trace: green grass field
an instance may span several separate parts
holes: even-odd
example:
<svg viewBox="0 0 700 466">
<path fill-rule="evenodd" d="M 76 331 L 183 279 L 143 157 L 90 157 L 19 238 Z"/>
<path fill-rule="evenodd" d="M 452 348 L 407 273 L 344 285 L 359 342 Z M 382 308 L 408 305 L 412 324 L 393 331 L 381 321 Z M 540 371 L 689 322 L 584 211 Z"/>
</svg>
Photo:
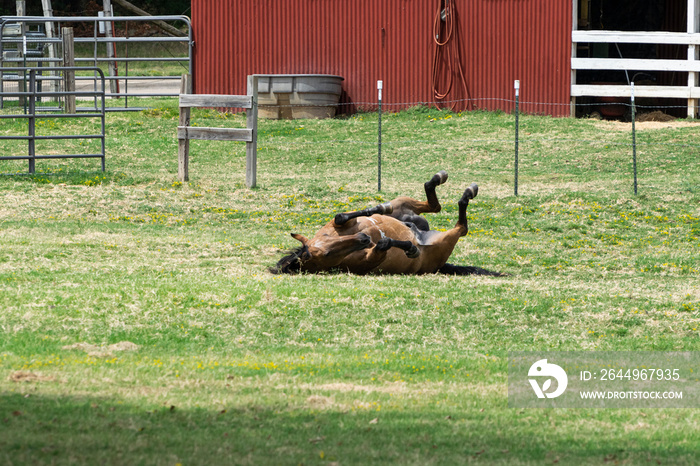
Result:
<svg viewBox="0 0 700 466">
<path fill-rule="evenodd" d="M 127 44 L 119 41 L 114 47 L 114 55 L 117 59 L 117 75 L 122 76 L 180 76 L 184 73 L 188 73 L 188 46 L 186 42 L 138 42 Z M 107 58 L 106 44 L 99 44 L 96 53 L 94 44 L 89 43 L 77 43 L 75 47 L 75 54 L 77 58 L 82 59 L 88 58 L 92 59 L 96 58 L 101 59 Z M 109 75 L 108 63 L 101 60 L 98 64 L 105 75 Z M 118 61 L 126 58 L 151 58 L 147 61 Z M 89 61 L 79 61 L 80 66 L 93 66 L 94 62 Z M 168 61 L 173 58 L 181 58 L 183 61 Z M 82 72 L 83 76 L 91 74 Z M 158 60 L 165 58 L 167 61 Z"/>
<path fill-rule="evenodd" d="M 630 124 L 521 115 L 518 198 L 514 196 L 513 115 L 472 111 L 461 115 L 422 107 L 383 116 L 382 191 L 377 191 L 377 114 L 367 113 L 329 120 L 259 121 L 258 188 L 246 189 L 244 144 L 192 141 L 189 184 L 177 182 L 176 100 L 152 101 L 152 111 L 108 114 L 107 171 L 102 173 L 96 160 L 38 161 L 36 175 L 26 175 L 27 161 L 0 161 L 0 236 L 0 463 L 9 465 L 410 464 L 697 464 L 700 447 L 700 409 L 514 409 L 507 406 L 507 351 L 542 350 L 700 350 L 700 123 L 637 124 L 639 195 L 633 195 Z M 289 232 L 311 235 L 337 212 L 360 209 L 404 194 L 422 198 L 423 182 L 443 168 L 451 177 L 438 191 L 444 210 L 428 217 L 435 229 L 449 228 L 456 222 L 458 197 L 471 181 L 480 184 L 479 196 L 469 205 L 470 232 L 456 247 L 451 262 L 510 273 L 509 277 L 273 275 L 266 269 L 296 245 Z M 201 110 L 193 112 L 192 123 L 202 126 L 245 126 L 245 117 Z M 92 130 L 90 123 L 53 120 L 36 131 L 72 133 Z M 89 141 L 42 142 L 39 152 L 92 151 Z M 18 141 L 0 141 L 0 153 L 17 155 L 27 150 Z M 24 132 L 22 125 L 3 120 L 2 135 Z"/>
</svg>

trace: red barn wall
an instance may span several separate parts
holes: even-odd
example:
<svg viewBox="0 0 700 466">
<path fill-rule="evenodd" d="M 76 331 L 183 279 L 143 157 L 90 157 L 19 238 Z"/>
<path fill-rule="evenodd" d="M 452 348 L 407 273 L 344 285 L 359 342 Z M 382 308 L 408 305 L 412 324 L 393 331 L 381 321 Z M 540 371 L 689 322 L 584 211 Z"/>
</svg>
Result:
<svg viewBox="0 0 700 466">
<path fill-rule="evenodd" d="M 192 19 L 195 43 L 194 92 L 200 93 L 245 94 L 247 74 L 330 74 L 344 76 L 342 101 L 348 103 L 347 111 L 373 107 L 377 99 L 376 81 L 384 81 L 383 103 L 391 110 L 434 101 L 433 71 L 437 47 L 433 38 L 434 20 L 439 1 L 420 0 L 192 0 Z M 499 109 L 509 111 L 513 109 L 513 81 L 521 80 L 521 107 L 525 112 L 569 115 L 571 32 L 571 0 L 453 0 L 457 21 L 451 42 L 437 60 L 438 90 L 444 90 L 450 75 L 448 59 L 458 46 L 463 74 L 452 65 L 452 90 L 445 99 L 457 109 L 468 108 Z"/>
</svg>

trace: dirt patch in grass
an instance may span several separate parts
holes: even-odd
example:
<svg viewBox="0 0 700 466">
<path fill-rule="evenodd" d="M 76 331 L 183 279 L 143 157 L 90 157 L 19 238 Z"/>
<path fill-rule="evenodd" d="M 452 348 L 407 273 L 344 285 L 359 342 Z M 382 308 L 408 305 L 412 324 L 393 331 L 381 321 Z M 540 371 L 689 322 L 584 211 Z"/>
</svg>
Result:
<svg viewBox="0 0 700 466">
<path fill-rule="evenodd" d="M 332 383 L 316 385 L 311 385 L 311 384 L 300 386 L 303 389 L 323 391 L 344 392 L 362 392 L 369 393 L 376 392 L 396 394 L 407 392 L 406 384 L 402 382 L 390 383 L 382 385 L 373 386 L 365 385 L 361 385 L 343 382 L 338 383 Z"/>
<path fill-rule="evenodd" d="M 86 352 L 88 356 L 97 357 L 109 357 L 113 356 L 115 352 L 131 351 L 135 351 L 139 349 L 139 346 L 131 342 L 125 341 L 105 346 L 101 346 L 82 342 L 64 346 L 61 349 L 68 350 L 78 350 Z"/>
<path fill-rule="evenodd" d="M 22 371 L 17 371 L 10 374 L 9 380 L 16 383 L 48 382 L 55 381 L 55 377 L 51 376 L 47 376 L 36 372 Z"/>
<path fill-rule="evenodd" d="M 656 121 L 652 120 L 646 121 L 635 121 L 635 129 L 638 131 L 663 129 L 668 128 L 677 128 L 700 127 L 700 121 L 693 120 L 673 119 L 669 121 Z M 624 132 L 631 131 L 631 122 L 613 121 L 601 120 L 595 122 L 596 127 L 606 131 L 615 131 Z"/>
<path fill-rule="evenodd" d="M 321 410 L 330 409 L 337 406 L 335 402 L 332 398 L 324 396 L 318 395 L 313 395 L 306 398 L 306 403 L 310 409 L 314 409 Z"/>
</svg>

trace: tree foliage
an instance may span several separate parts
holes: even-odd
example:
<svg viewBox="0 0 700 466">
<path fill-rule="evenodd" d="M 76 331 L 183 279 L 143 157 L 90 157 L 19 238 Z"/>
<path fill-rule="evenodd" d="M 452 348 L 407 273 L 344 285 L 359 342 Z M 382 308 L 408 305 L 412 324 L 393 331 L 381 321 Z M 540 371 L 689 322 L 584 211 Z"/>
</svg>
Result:
<svg viewBox="0 0 700 466">
<path fill-rule="evenodd" d="M 173 15 L 190 14 L 190 0 L 129 0 L 136 6 L 154 15 Z M 55 15 L 64 15 L 68 16 L 83 15 L 93 15 L 96 11 L 101 10 L 103 4 L 102 0 L 52 0 L 52 6 Z M 16 15 L 16 0 L 0 0 L 0 15 Z M 41 2 L 37 0 L 27 0 L 26 5 L 28 15 L 35 15 L 39 16 L 43 15 Z M 119 7 L 115 6 L 115 14 L 131 15 L 131 12 L 121 11 Z"/>
</svg>

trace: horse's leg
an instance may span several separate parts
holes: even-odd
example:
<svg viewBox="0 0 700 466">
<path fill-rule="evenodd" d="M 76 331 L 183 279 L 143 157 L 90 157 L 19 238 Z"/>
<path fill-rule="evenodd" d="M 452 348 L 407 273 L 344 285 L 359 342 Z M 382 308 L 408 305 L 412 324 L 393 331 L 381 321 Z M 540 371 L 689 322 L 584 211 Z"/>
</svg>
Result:
<svg viewBox="0 0 700 466">
<path fill-rule="evenodd" d="M 415 217 L 423 213 L 437 213 L 442 209 L 437 197 L 435 190 L 437 186 L 446 182 L 448 175 L 445 171 L 440 171 L 424 184 L 427 201 L 420 201 L 406 197 L 400 197 L 386 203 L 359 211 L 337 214 L 334 219 L 336 226 L 342 226 L 351 220 L 360 217 L 368 217 L 375 214 L 389 215 L 402 221 L 409 221 L 416 224 L 419 228 L 427 230 L 428 228 L 427 222 L 423 221 L 419 226 L 417 222 L 424 219 L 416 219 Z"/>
<path fill-rule="evenodd" d="M 428 204 L 431 209 L 429 212 L 436 213 L 440 212 L 441 206 L 437 197 L 435 190 L 437 186 L 442 184 L 446 182 L 448 178 L 448 175 L 446 171 L 442 170 L 436 174 L 427 182 L 424 185 L 425 190 Z"/>
<path fill-rule="evenodd" d="M 343 226 L 349 221 L 356 218 L 361 217 L 367 217 L 371 216 L 375 214 L 388 215 L 392 213 L 393 209 L 391 203 L 385 203 L 369 208 L 358 211 L 338 214 L 335 216 L 334 221 L 336 226 Z"/>
<path fill-rule="evenodd" d="M 391 264 L 386 264 L 385 262 L 389 256 L 389 252 L 392 247 L 398 248 L 404 251 L 407 257 L 412 260 L 417 258 L 420 254 L 419 248 L 409 241 L 402 241 L 384 237 L 378 241 L 374 246 L 364 250 L 355 252 L 346 257 L 342 266 L 352 273 L 363 274 L 383 270 L 391 270 Z M 401 268 L 393 273 L 402 273 Z"/>
<path fill-rule="evenodd" d="M 426 231 L 430 229 L 428 221 L 419 215 L 426 213 L 437 213 L 441 211 L 441 206 L 436 194 L 436 187 L 446 182 L 448 176 L 445 171 L 440 171 L 424 184 L 427 201 L 420 201 L 407 197 L 400 197 L 391 201 L 393 212 L 391 216 L 403 222 L 413 223 L 419 230 Z"/>
<path fill-rule="evenodd" d="M 484 275 L 500 277 L 509 275 L 491 271 L 479 267 L 471 266 L 462 266 L 445 263 L 449 256 L 444 258 L 446 261 L 439 260 L 443 263 L 437 268 L 437 272 L 450 275 Z M 445 233 L 449 234 L 453 231 L 459 230 L 459 236 L 465 236 L 468 232 L 468 227 L 466 214 L 466 210 L 470 199 L 473 199 L 478 193 L 478 186 L 474 182 L 470 187 L 466 189 L 462 197 L 458 203 L 459 209 L 459 215 L 457 225 L 451 230 Z M 443 241 L 449 241 L 449 238 L 444 238 Z M 453 240 L 455 245 L 458 238 Z"/>
<path fill-rule="evenodd" d="M 456 242 L 460 237 L 465 236 L 468 232 L 468 225 L 466 211 L 470 200 L 476 197 L 478 193 L 478 185 L 474 183 L 466 189 L 458 202 L 458 218 L 455 227 L 449 230 L 443 232 L 439 232 L 434 230 L 423 232 L 417 237 L 421 245 L 432 245 L 440 243 L 447 240 L 447 238 L 453 238 L 447 242 Z"/>
<path fill-rule="evenodd" d="M 470 200 L 476 197 L 478 193 L 478 186 L 476 183 L 472 183 L 472 185 L 466 189 L 458 203 L 459 212 L 457 225 L 461 225 L 464 229 L 464 233 L 462 236 L 466 235 L 468 232 L 468 227 L 466 214 L 466 210 L 468 206 Z"/>
<path fill-rule="evenodd" d="M 458 202 L 458 207 L 459 211 L 457 223 L 453 228 L 443 232 L 429 231 L 424 237 L 420 247 L 421 251 L 422 263 L 418 273 L 432 273 L 437 271 L 446 263 L 453 251 L 459 239 L 468 234 L 468 225 L 466 211 L 470 200 L 477 196 L 478 191 L 478 187 L 475 183 L 466 189 Z"/>
<path fill-rule="evenodd" d="M 411 258 L 415 258 L 419 256 L 420 252 L 417 246 L 410 241 L 402 241 L 389 238 L 385 237 L 378 241 L 375 247 L 378 251 L 386 251 L 393 247 L 399 248 L 405 252 L 407 257 Z"/>
</svg>

